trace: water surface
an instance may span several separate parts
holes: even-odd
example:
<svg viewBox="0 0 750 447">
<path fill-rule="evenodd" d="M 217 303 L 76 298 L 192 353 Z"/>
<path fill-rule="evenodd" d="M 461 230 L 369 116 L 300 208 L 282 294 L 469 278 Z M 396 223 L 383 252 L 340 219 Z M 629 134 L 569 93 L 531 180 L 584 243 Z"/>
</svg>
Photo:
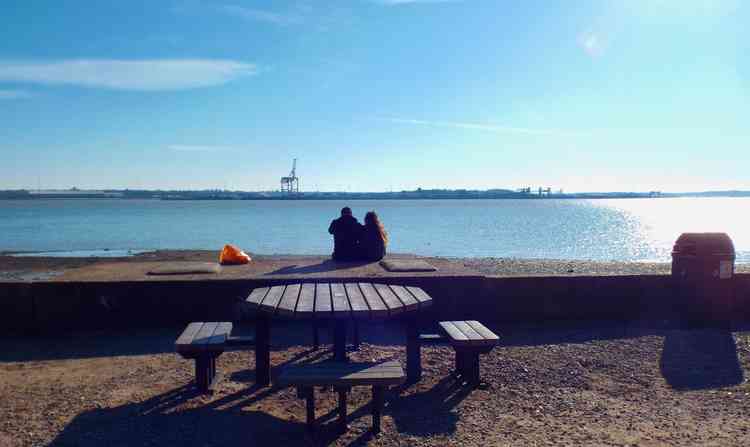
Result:
<svg viewBox="0 0 750 447">
<path fill-rule="evenodd" d="M 749 198 L 661 198 L 657 199 L 565 200 L 391 200 L 335 201 L 179 201 L 92 199 L 68 199 L 0 201 L 0 251 L 62 252 L 72 251 L 86 254 L 107 249 L 111 253 L 158 249 L 203 249 L 218 250 L 226 243 L 233 243 L 254 254 L 330 254 L 332 242 L 327 230 L 330 220 L 338 215 L 341 206 L 349 205 L 360 220 L 369 209 L 378 212 L 390 235 L 389 251 L 425 255 L 467 257 L 503 257 L 632 261 L 670 261 L 671 246 L 680 233 L 690 231 L 719 231 L 727 233 L 733 238 L 740 262 L 750 262 L 750 222 L 747 216 Z"/>
</svg>

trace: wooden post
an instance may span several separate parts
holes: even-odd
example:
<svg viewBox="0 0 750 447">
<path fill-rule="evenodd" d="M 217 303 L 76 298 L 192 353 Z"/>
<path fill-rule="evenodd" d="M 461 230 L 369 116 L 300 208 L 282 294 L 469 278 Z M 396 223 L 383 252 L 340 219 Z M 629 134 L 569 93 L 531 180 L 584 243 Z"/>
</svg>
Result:
<svg viewBox="0 0 750 447">
<path fill-rule="evenodd" d="M 314 392 L 314 388 L 315 387 L 311 386 L 305 389 L 306 399 L 306 419 L 307 427 L 308 431 L 313 431 L 315 422 L 315 409 Z"/>
<path fill-rule="evenodd" d="M 345 432 L 347 427 L 347 388 L 338 388 L 339 406 L 339 421 L 338 419 L 340 432 Z"/>
<path fill-rule="evenodd" d="M 421 361 L 421 347 L 419 339 L 419 332 L 416 317 L 408 320 L 406 329 L 407 343 L 407 378 L 409 382 L 418 382 L 421 378 L 422 374 Z"/>
<path fill-rule="evenodd" d="M 256 347 L 255 351 L 256 369 L 256 384 L 263 386 L 270 386 L 270 319 L 265 315 L 259 313 L 256 323 Z"/>
<path fill-rule="evenodd" d="M 373 433 L 378 434 L 381 430 L 381 418 L 383 407 L 383 400 L 384 388 L 381 386 L 373 386 L 372 391 L 373 395 L 372 414 L 372 429 Z"/>
<path fill-rule="evenodd" d="M 346 348 L 347 319 L 338 319 L 335 321 L 334 334 L 334 358 L 336 361 L 340 361 L 344 362 L 347 361 Z"/>
</svg>

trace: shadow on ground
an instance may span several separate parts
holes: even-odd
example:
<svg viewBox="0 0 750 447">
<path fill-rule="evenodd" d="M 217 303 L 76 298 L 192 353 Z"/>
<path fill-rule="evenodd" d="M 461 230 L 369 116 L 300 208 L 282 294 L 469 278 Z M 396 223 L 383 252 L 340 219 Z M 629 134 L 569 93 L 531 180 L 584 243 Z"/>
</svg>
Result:
<svg viewBox="0 0 750 447">
<path fill-rule="evenodd" d="M 663 377 L 672 388 L 683 391 L 719 388 L 737 385 L 743 382 L 744 378 L 742 366 L 739 361 L 735 340 L 731 332 L 725 329 L 693 329 L 681 331 L 671 331 L 666 334 L 660 362 L 660 367 Z"/>
<path fill-rule="evenodd" d="M 205 404 L 191 383 L 141 402 L 110 408 L 89 410 L 78 414 L 49 445 L 54 446 L 124 446 L 157 445 L 201 446 L 208 445 L 245 446 L 328 445 L 344 435 L 338 431 L 336 407 L 325 414 L 317 413 L 315 433 L 311 436 L 306 430 L 303 420 L 296 420 L 288 414 L 278 417 L 263 411 L 247 410 L 248 405 L 261 401 L 283 390 L 279 387 L 265 388 L 254 385 Z M 389 392 L 385 414 L 393 418 L 398 432 L 416 435 L 450 434 L 455 432 L 458 415 L 451 410 L 471 392 L 470 388 L 458 386 L 451 378 L 446 378 L 427 391 L 399 396 L 406 388 L 395 388 Z M 359 426 L 366 425 L 358 437 L 344 441 L 348 446 L 365 445 L 372 437 L 370 416 L 372 409 L 370 401 L 347 416 L 351 424 L 356 420 Z"/>
<path fill-rule="evenodd" d="M 286 266 L 265 274 L 266 275 L 292 275 L 316 273 L 330 272 L 338 270 L 342 270 L 360 267 L 374 263 L 367 261 L 361 261 L 347 262 L 335 261 L 331 259 L 327 259 L 317 264 L 300 266 L 296 265 Z"/>
</svg>

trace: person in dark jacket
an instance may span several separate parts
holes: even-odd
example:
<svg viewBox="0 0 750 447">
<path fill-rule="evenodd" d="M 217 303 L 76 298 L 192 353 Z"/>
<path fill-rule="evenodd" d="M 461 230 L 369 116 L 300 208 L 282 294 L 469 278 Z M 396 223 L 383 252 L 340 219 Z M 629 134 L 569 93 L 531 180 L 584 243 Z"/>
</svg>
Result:
<svg viewBox="0 0 750 447">
<path fill-rule="evenodd" d="M 341 217 L 332 221 L 328 230 L 334 237 L 334 251 L 332 255 L 334 260 L 347 261 L 357 260 L 359 252 L 358 248 L 363 231 L 363 226 L 352 215 L 352 211 L 348 206 L 341 209 Z"/>
<path fill-rule="evenodd" d="M 369 261 L 379 261 L 386 255 L 386 246 L 388 242 L 388 236 L 384 228 L 377 215 L 373 210 L 366 214 L 363 234 L 359 245 L 360 251 L 360 258 Z"/>
</svg>

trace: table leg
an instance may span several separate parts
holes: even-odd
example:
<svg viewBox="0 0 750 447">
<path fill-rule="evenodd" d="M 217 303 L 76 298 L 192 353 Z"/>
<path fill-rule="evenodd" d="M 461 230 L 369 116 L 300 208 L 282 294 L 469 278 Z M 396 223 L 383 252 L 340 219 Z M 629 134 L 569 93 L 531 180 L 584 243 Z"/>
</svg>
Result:
<svg viewBox="0 0 750 447">
<path fill-rule="evenodd" d="M 339 415 L 338 422 L 340 431 L 345 433 L 347 426 L 347 388 L 337 388 L 339 400 L 339 409 L 338 407 Z"/>
<path fill-rule="evenodd" d="M 315 412 L 314 387 L 312 386 L 305 388 L 304 392 L 306 399 L 306 423 L 308 431 L 312 432 L 314 428 L 315 420 Z"/>
<path fill-rule="evenodd" d="M 410 382 L 418 382 L 421 378 L 422 374 L 421 361 L 421 345 L 419 341 L 419 332 L 417 320 L 414 318 L 407 321 L 406 332 L 407 341 L 406 345 L 407 353 L 407 377 Z"/>
<path fill-rule="evenodd" d="M 347 319 L 335 319 L 334 336 L 334 359 L 337 361 L 347 361 L 346 348 Z"/>
<path fill-rule="evenodd" d="M 270 319 L 264 315 L 259 315 L 256 321 L 256 346 L 255 352 L 256 374 L 256 384 L 262 386 L 266 386 L 270 385 Z"/>
</svg>

